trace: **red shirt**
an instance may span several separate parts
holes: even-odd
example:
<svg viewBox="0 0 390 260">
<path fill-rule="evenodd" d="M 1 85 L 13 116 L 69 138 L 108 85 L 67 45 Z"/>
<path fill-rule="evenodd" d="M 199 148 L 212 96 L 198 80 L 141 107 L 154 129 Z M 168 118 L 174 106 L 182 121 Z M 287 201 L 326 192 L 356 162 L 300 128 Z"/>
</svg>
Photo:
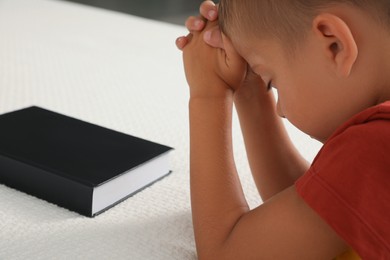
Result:
<svg viewBox="0 0 390 260">
<path fill-rule="evenodd" d="M 316 211 L 363 259 L 390 259 L 390 100 L 380 105 L 368 109 L 356 115 L 337 130 L 328 140 L 317 155 L 310 168 L 296 183 L 297 191 L 310 207 Z"/>
</svg>

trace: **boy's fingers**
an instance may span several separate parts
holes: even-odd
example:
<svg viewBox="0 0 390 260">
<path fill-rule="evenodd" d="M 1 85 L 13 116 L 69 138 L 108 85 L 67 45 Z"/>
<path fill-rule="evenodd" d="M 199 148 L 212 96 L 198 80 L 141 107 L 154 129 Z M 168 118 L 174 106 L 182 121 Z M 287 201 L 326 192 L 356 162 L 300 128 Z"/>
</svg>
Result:
<svg viewBox="0 0 390 260">
<path fill-rule="evenodd" d="M 191 40 L 193 36 L 192 33 L 190 33 L 186 36 L 182 36 L 177 38 L 175 42 L 176 45 L 179 50 L 183 50 L 188 44 Z"/>
<path fill-rule="evenodd" d="M 208 20 L 211 21 L 215 21 L 218 17 L 218 13 L 217 6 L 211 1 L 205 1 L 201 4 L 200 9 L 200 14 Z"/>
<path fill-rule="evenodd" d="M 190 32 L 195 31 L 199 31 L 203 30 L 206 24 L 200 17 L 191 16 L 186 20 L 185 25 Z"/>
<path fill-rule="evenodd" d="M 204 34 L 203 38 L 206 43 L 213 47 L 218 48 L 224 49 L 224 48 L 221 31 L 220 30 L 218 26 L 214 26 L 206 31 Z"/>
<path fill-rule="evenodd" d="M 199 17 L 193 16 L 188 17 L 186 21 L 185 20 L 185 25 L 190 32 L 201 31 L 206 27 L 207 21 L 213 21 L 217 20 L 218 16 L 218 12 L 217 7 L 212 1 L 205 1 L 201 4 L 200 8 L 200 12 L 201 14 Z"/>
<path fill-rule="evenodd" d="M 187 36 L 180 36 L 182 37 L 178 37 L 176 40 L 176 45 L 179 50 L 183 50 L 186 45 L 188 44 L 189 40 Z"/>
</svg>

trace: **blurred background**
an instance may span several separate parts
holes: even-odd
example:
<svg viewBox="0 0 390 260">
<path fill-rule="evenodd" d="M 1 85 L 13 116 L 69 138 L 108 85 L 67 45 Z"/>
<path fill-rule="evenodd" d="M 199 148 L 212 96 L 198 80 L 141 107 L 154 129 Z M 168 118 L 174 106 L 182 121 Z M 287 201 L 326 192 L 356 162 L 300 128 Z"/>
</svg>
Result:
<svg viewBox="0 0 390 260">
<path fill-rule="evenodd" d="M 197 15 L 199 11 L 199 7 L 203 0 L 64 0 L 67 1 L 74 2 L 111 10 L 153 19 L 176 24 L 183 25 L 187 17 L 191 15 Z"/>
</svg>

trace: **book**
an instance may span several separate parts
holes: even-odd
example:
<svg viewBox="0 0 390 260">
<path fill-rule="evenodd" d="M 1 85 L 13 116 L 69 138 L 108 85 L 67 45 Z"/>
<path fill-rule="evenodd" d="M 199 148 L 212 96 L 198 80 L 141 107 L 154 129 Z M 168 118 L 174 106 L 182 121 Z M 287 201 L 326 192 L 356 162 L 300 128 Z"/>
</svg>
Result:
<svg viewBox="0 0 390 260">
<path fill-rule="evenodd" d="M 0 115 L 0 183 L 89 217 L 95 216 L 101 213 L 169 174 L 169 154 L 172 148 L 167 146 L 115 131 L 38 107 L 30 107 Z"/>
</svg>

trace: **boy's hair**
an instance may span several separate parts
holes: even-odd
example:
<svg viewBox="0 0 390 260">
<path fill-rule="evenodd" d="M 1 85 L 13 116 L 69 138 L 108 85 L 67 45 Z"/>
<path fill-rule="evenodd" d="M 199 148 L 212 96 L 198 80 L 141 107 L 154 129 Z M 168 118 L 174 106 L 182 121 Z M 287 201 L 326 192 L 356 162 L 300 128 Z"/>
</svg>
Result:
<svg viewBox="0 0 390 260">
<path fill-rule="evenodd" d="M 337 4 L 343 4 L 353 6 L 370 13 L 375 20 L 389 28 L 390 26 L 390 0 L 220 0 L 219 7 L 219 20 L 221 29 L 230 39 L 232 35 L 242 37 L 243 30 L 246 37 L 250 37 L 254 39 L 278 39 L 288 50 L 293 51 L 305 36 L 312 24 L 313 19 L 322 9 Z"/>
</svg>

